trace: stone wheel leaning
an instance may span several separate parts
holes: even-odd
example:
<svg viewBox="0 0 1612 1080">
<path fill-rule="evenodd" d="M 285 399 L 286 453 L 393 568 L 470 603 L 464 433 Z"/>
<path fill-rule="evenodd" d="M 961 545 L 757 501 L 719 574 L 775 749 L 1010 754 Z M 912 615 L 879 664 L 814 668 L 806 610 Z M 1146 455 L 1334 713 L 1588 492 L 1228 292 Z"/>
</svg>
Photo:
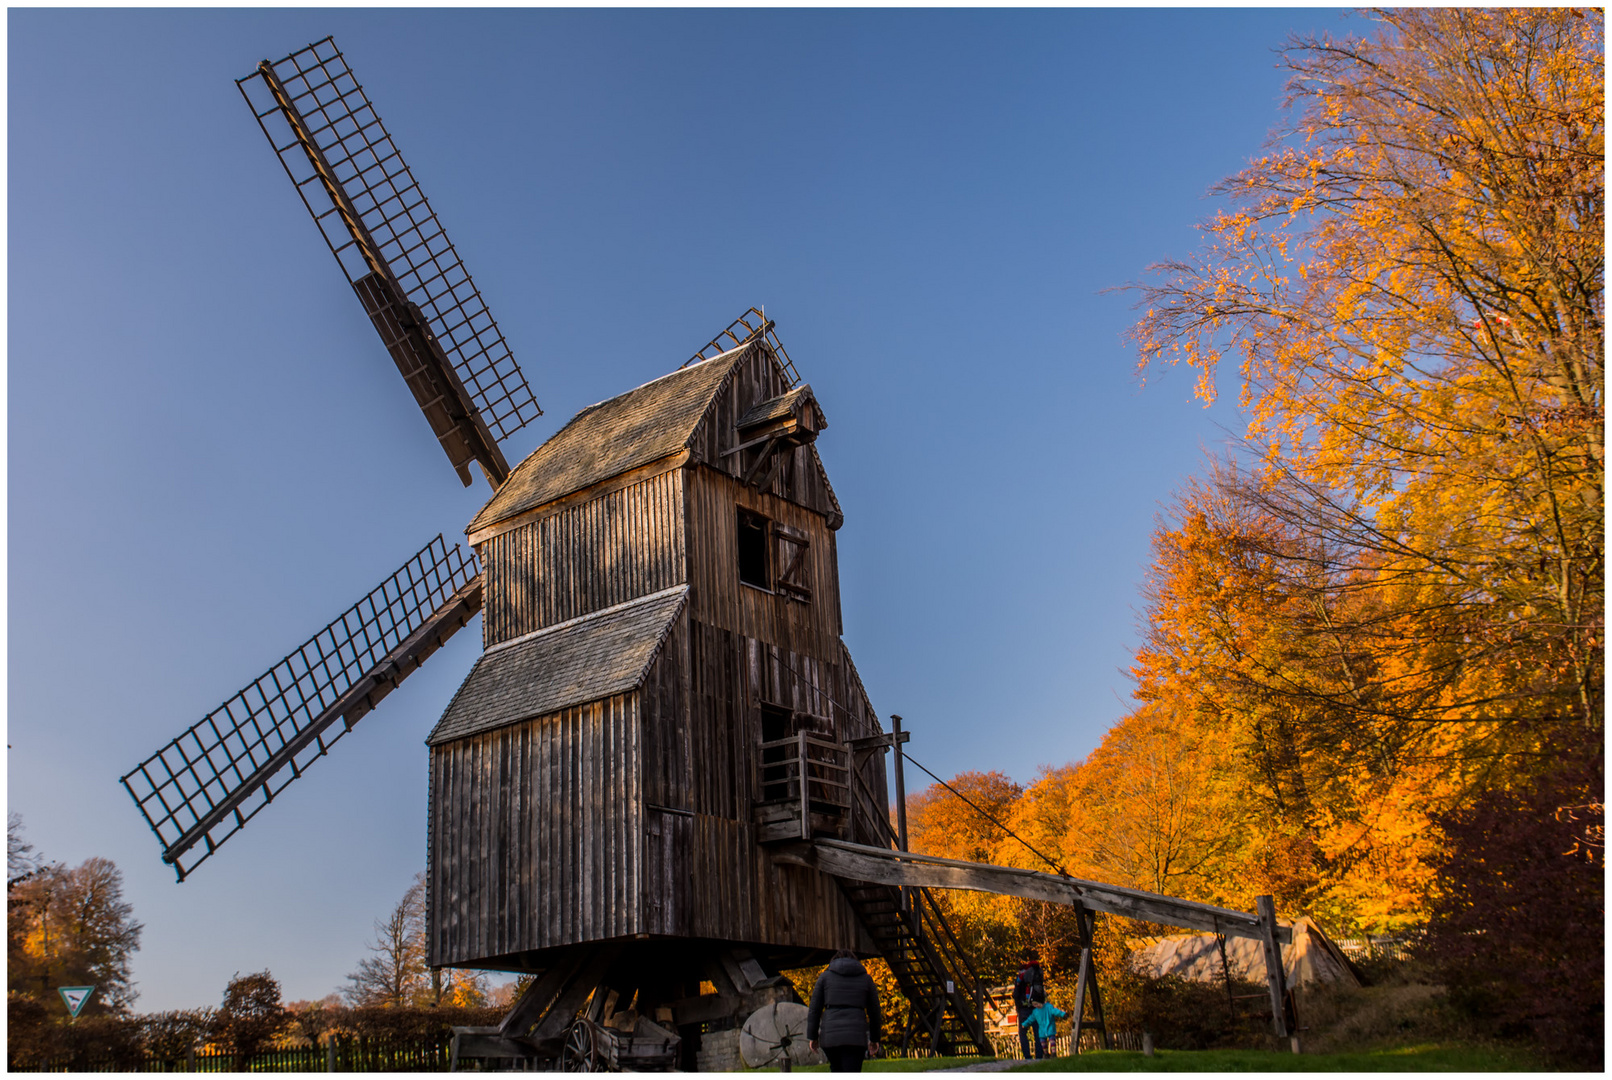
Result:
<svg viewBox="0 0 1612 1080">
<path fill-rule="evenodd" d="M 792 1002 L 777 1002 L 756 1010 L 742 1025 L 740 1039 L 740 1052 L 743 1063 L 751 1069 L 778 1066 L 787 1059 L 792 1066 L 821 1063 L 822 1055 L 810 1049 L 805 1033 L 808 1010 L 806 1006 Z"/>
</svg>

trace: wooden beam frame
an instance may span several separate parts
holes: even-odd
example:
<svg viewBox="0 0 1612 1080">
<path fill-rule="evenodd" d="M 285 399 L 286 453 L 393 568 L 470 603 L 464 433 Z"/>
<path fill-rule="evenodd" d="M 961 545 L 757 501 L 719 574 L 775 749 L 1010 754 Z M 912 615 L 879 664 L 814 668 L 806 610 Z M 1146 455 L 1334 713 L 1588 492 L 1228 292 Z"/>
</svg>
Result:
<svg viewBox="0 0 1612 1080">
<path fill-rule="evenodd" d="M 982 891 L 1068 905 L 1079 904 L 1090 910 L 1191 929 L 1278 943 L 1292 943 L 1292 929 L 1266 923 L 1260 914 L 1242 912 L 1150 892 L 1035 871 L 909 853 L 826 839 L 816 839 L 810 844 L 779 849 L 773 856 L 776 861 L 811 867 L 838 877 L 880 884 Z"/>
<path fill-rule="evenodd" d="M 1291 1033 L 1287 1018 L 1285 972 L 1281 955 L 1282 931 L 1277 923 L 1273 897 L 1263 895 L 1256 898 L 1262 933 L 1259 939 L 1262 944 L 1272 1008 L 1273 1031 L 1277 1037 L 1288 1037 Z M 1291 944 L 1291 931 L 1287 930 L 1287 941 Z"/>
<path fill-rule="evenodd" d="M 1107 1028 L 1098 982 L 1096 976 L 1093 952 L 1097 913 L 1089 911 L 1082 905 L 1075 905 L 1075 911 L 1080 932 L 1081 952 L 1079 963 L 1075 1001 L 1073 1006 L 1072 1053 L 1078 1054 L 1088 997 L 1091 1002 L 1094 1024 L 1100 1032 L 1102 1049 L 1112 1049 L 1110 1034 Z"/>
<path fill-rule="evenodd" d="M 949 888 L 993 893 L 1074 906 L 1081 925 L 1083 942 L 1075 1032 L 1077 1046 L 1086 991 L 1089 982 L 1097 1011 L 1094 1019 L 1102 1027 L 1105 1047 L 1108 1039 L 1090 959 L 1096 911 L 1200 931 L 1252 939 L 1262 943 L 1273 1015 L 1273 1029 L 1278 1038 L 1290 1035 L 1281 945 L 1293 943 L 1292 928 L 1279 926 L 1271 896 L 1256 897 L 1257 912 L 1247 913 L 1150 892 L 1035 871 L 924 855 L 825 839 L 778 849 L 772 856 L 778 862 L 809 867 L 842 879 L 903 887 Z"/>
</svg>

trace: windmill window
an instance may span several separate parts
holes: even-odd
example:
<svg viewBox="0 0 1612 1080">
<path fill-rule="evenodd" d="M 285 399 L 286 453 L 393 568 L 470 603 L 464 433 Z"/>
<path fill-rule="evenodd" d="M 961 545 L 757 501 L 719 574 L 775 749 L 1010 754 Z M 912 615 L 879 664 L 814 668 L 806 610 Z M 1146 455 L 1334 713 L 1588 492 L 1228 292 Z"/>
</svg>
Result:
<svg viewBox="0 0 1612 1080">
<path fill-rule="evenodd" d="M 771 589 L 768 554 L 770 523 L 768 519 L 740 508 L 737 519 L 737 543 L 739 578 L 740 582 L 764 589 Z"/>
</svg>

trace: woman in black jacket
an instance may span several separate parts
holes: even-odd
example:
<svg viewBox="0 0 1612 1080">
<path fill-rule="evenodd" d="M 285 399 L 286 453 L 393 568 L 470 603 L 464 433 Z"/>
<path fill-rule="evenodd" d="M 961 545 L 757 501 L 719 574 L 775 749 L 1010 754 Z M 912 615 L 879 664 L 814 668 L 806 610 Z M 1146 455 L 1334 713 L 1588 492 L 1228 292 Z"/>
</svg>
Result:
<svg viewBox="0 0 1612 1080">
<path fill-rule="evenodd" d="M 815 984 L 810 1001 L 806 1031 L 811 1049 L 822 1048 L 832 1072 L 860 1072 L 864 1056 L 876 1053 L 882 1024 L 877 990 L 870 976 L 849 950 L 840 950 Z"/>
</svg>

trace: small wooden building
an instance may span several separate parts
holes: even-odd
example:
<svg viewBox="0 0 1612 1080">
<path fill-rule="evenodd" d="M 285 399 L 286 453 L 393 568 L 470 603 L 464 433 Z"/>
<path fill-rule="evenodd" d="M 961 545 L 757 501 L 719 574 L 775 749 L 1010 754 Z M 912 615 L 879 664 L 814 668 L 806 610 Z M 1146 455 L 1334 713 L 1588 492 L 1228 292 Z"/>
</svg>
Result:
<svg viewBox="0 0 1612 1080">
<path fill-rule="evenodd" d="M 844 518 L 813 443 L 827 422 L 808 385 L 793 386 L 763 337 L 584 410 L 517 467 L 466 530 L 483 566 L 485 650 L 430 736 L 429 963 L 527 972 L 545 969 L 568 947 L 605 941 L 741 947 L 768 971 L 821 958 L 835 948 L 876 951 L 835 878 L 811 868 L 777 864 L 765 853 L 766 840 L 801 838 L 803 786 L 811 832 L 873 842 L 874 828 L 856 825 L 856 809 L 883 817 L 888 806 L 882 758 L 848 749 L 881 730 L 842 637 L 835 535 Z"/>
</svg>

